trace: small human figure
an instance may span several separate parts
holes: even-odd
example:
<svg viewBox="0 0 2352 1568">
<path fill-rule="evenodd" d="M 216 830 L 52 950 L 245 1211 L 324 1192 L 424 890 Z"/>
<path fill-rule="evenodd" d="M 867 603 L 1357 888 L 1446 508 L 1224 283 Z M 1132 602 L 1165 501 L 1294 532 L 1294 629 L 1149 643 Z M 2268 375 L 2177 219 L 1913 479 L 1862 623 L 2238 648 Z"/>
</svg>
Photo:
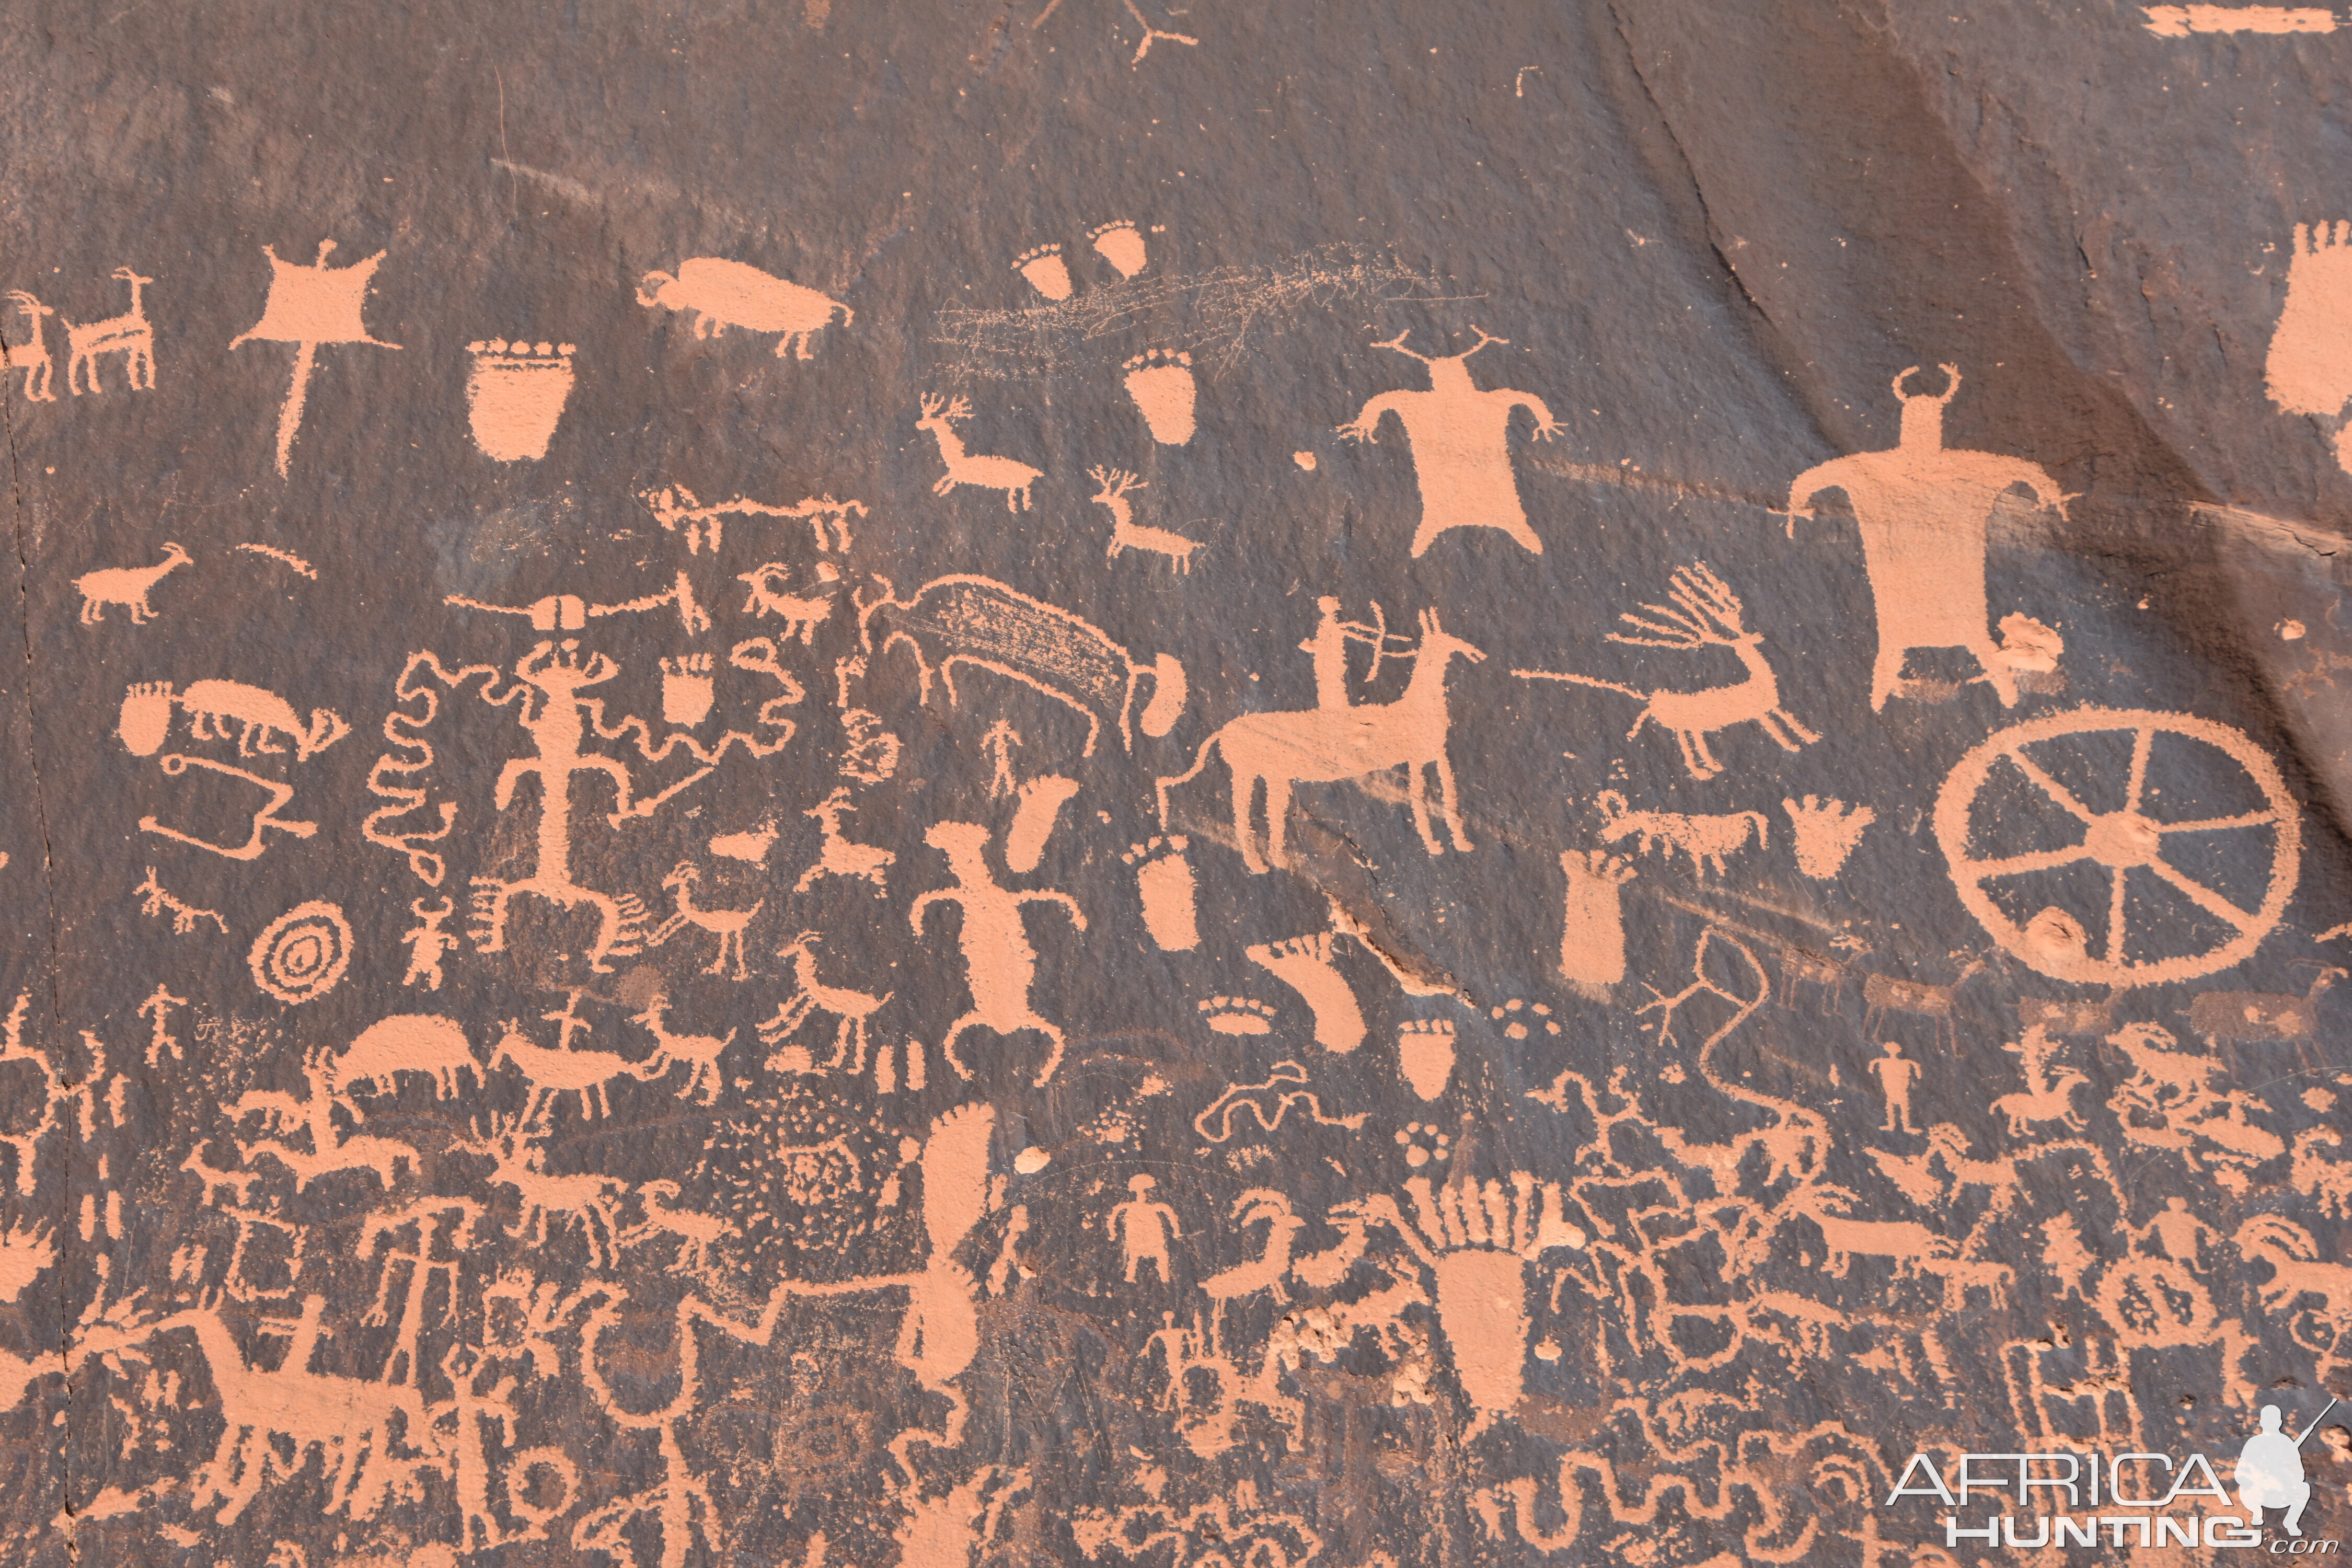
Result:
<svg viewBox="0 0 2352 1568">
<path fill-rule="evenodd" d="M 1879 1078 L 1886 1102 L 1886 1119 L 1884 1130 L 1889 1131 L 1918 1131 L 1912 1121 L 1908 1100 L 1912 1086 L 1921 1070 L 1920 1064 L 1902 1056 L 1899 1042 L 1887 1041 L 1883 1044 L 1886 1055 L 1869 1063 L 1871 1070 Z"/>
<path fill-rule="evenodd" d="M 1299 647 L 1312 655 L 1317 708 L 1325 710 L 1348 708 L 1346 647 L 1347 629 L 1338 597 L 1326 595 L 1318 598 L 1318 622 L 1315 634 Z"/>
<path fill-rule="evenodd" d="M 2235 1476 L 2242 1505 L 2248 1514 L 2247 1525 L 2259 1529 L 2263 1508 L 2285 1508 L 2284 1527 L 2290 1536 L 2300 1536 L 2299 1520 L 2313 1490 L 2305 1477 L 2299 1444 L 2281 1432 L 2281 1412 L 2276 1405 L 2265 1405 L 2260 1411 L 2261 1430 L 2245 1443 L 2237 1462 Z"/>
<path fill-rule="evenodd" d="M 445 930 L 441 922 L 455 911 L 454 900 L 444 897 L 437 909 L 428 909 L 422 899 L 412 900 L 412 911 L 421 923 L 404 933 L 400 940 L 412 950 L 409 963 L 404 981 L 405 984 L 437 991 L 443 983 L 442 959 L 456 944 L 456 936 Z"/>
<path fill-rule="evenodd" d="M 2197 1272 L 2203 1272 L 2200 1256 L 2204 1237 L 2210 1234 L 2206 1226 L 2189 1211 L 2186 1198 L 2176 1196 L 2167 1199 L 2167 1207 L 2151 1221 L 2147 1233 L 2156 1243 L 2159 1254 Z"/>
<path fill-rule="evenodd" d="M 1110 1216 L 1111 1231 L 1123 1249 L 1126 1282 L 1137 1282 L 1139 1265 L 1150 1262 L 1160 1283 L 1172 1283 L 1172 1271 L 1168 1250 L 1169 1242 L 1182 1234 L 1172 1206 L 1146 1196 L 1157 1184 L 1156 1177 L 1141 1173 L 1129 1179 L 1131 1199 L 1114 1207 Z"/>
</svg>

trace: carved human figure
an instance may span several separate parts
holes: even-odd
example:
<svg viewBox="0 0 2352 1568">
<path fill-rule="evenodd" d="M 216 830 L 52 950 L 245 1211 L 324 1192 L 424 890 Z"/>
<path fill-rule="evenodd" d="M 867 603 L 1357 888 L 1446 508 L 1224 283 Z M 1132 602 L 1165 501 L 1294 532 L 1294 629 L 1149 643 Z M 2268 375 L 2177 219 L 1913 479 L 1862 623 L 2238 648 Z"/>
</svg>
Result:
<svg viewBox="0 0 2352 1568">
<path fill-rule="evenodd" d="M 1393 702 L 1334 709 L 1246 713 L 1230 721 L 1202 743 L 1190 770 L 1157 779 L 1156 797 L 1162 826 L 1168 823 L 1168 791 L 1200 776 L 1214 750 L 1223 753 L 1231 778 L 1234 831 L 1250 872 L 1264 874 L 1271 864 L 1287 866 L 1287 818 L 1295 784 L 1360 779 L 1403 765 L 1407 770 L 1406 799 L 1414 826 L 1431 856 L 1444 852 L 1433 830 L 1426 773 L 1433 770 L 1445 822 L 1457 852 L 1473 849 L 1461 817 L 1459 797 L 1446 748 L 1449 720 L 1445 686 L 1447 667 L 1456 656 L 1476 664 L 1486 656 L 1466 641 L 1444 631 L 1435 611 L 1424 611 L 1413 674 L 1403 694 Z M 1261 856 L 1253 822 L 1259 784 L 1265 785 L 1267 846 Z"/>
<path fill-rule="evenodd" d="M 530 892 L 560 906 L 590 905 L 600 914 L 600 930 L 592 952 L 592 969 L 608 972 L 609 959 L 624 936 L 628 911 L 617 899 L 577 885 L 571 870 L 572 782 L 583 773 L 609 777 L 617 794 L 612 822 L 623 822 L 633 809 L 633 784 L 628 770 L 619 759 L 583 752 L 586 714 L 581 691 L 613 679 L 620 667 L 599 652 L 582 657 L 577 638 L 562 641 L 542 640 L 514 667 L 517 678 L 533 690 L 518 718 L 535 745 L 535 754 L 509 760 L 501 770 L 493 791 L 494 808 L 506 812 L 521 778 L 534 775 L 541 785 L 536 836 L 537 858 L 531 876 L 512 880 L 479 882 L 476 894 L 477 943 L 481 952 L 502 951 L 508 913 L 515 895 Z"/>
<path fill-rule="evenodd" d="M 1919 1131 L 1912 1123 L 1909 1104 L 1911 1088 L 1921 1071 L 1920 1064 L 1902 1056 L 1899 1042 L 1886 1041 L 1884 1045 L 1885 1055 L 1868 1064 L 1880 1081 L 1886 1106 L 1884 1131 L 1893 1132 Z"/>
<path fill-rule="evenodd" d="M 1067 894 L 1051 890 L 1011 890 L 998 885 L 985 858 L 988 830 L 980 825 L 949 821 L 933 824 L 924 840 L 947 856 L 955 885 L 919 896 L 910 911 L 910 922 L 919 934 L 929 909 L 940 902 L 957 904 L 961 914 L 961 941 L 973 1006 L 951 1025 L 942 1047 L 947 1058 L 966 1079 L 973 1074 L 957 1047 L 966 1031 L 979 1026 L 1003 1036 L 1033 1028 L 1048 1036 L 1053 1048 L 1034 1079 L 1042 1088 L 1059 1065 L 1066 1039 L 1061 1028 L 1036 1015 L 1031 997 L 1037 956 L 1024 930 L 1023 907 L 1034 903 L 1062 909 L 1079 931 L 1087 929 L 1083 910 Z"/>
<path fill-rule="evenodd" d="M 1947 385 L 1941 395 L 1906 395 L 1902 386 L 1919 367 L 1907 367 L 1892 384 L 1902 406 L 1899 443 L 1895 448 L 1834 458 L 1807 470 L 1792 483 L 1788 510 L 1790 537 L 1798 517 L 1811 519 L 1813 499 L 1832 489 L 1844 490 L 1859 526 L 1876 607 L 1878 647 L 1873 671 L 1872 707 L 1880 710 L 1899 682 L 1906 653 L 1913 648 L 1965 647 L 1974 656 L 2005 707 L 2018 700 L 2013 668 L 1992 637 L 1984 590 L 1987 530 L 2001 496 L 2021 486 L 2063 515 L 2066 498 L 2044 469 L 2033 463 L 1993 453 L 1945 447 L 1942 414 L 1962 382 L 1957 365 L 1944 364 Z"/>
<path fill-rule="evenodd" d="M 1122 1247 L 1125 1282 L 1136 1283 L 1140 1265 L 1149 1264 L 1162 1285 L 1172 1282 L 1172 1270 L 1168 1244 L 1182 1233 L 1173 1207 L 1150 1196 L 1158 1180 L 1147 1173 L 1129 1177 L 1128 1186 L 1132 1197 L 1113 1208 L 1108 1220 L 1111 1234 Z"/>
<path fill-rule="evenodd" d="M 2201 1249 L 2210 1231 L 2188 1206 L 2185 1197 L 2168 1197 L 2166 1209 L 2155 1216 L 2146 1233 L 2160 1255 L 2196 1272 L 2202 1272 Z"/>
<path fill-rule="evenodd" d="M 1451 356 L 1424 357 L 1404 346 L 1409 331 L 1375 347 L 1391 349 L 1425 364 L 1432 383 L 1428 391 L 1393 391 L 1368 400 L 1355 420 L 1338 428 L 1341 437 L 1376 442 L 1379 425 L 1391 412 L 1402 420 L 1416 468 L 1423 510 L 1410 552 L 1418 559 L 1440 532 L 1463 526 L 1499 529 L 1531 552 L 1541 554 L 1543 544 L 1527 521 L 1509 459 L 1507 436 L 1512 411 L 1524 405 L 1535 416 L 1534 437 L 1548 440 L 1560 429 L 1541 397 L 1508 389 L 1480 390 L 1472 383 L 1467 358 L 1492 343 L 1508 343 L 1475 327 L 1479 342 L 1471 349 Z"/>
<path fill-rule="evenodd" d="M 1337 597 L 1326 595 L 1318 598 L 1318 622 L 1314 635 L 1297 646 L 1311 656 L 1318 710 L 1343 710 L 1351 706 L 1348 685 L 1348 645 L 1352 642 L 1369 645 L 1374 652 L 1367 679 L 1376 676 L 1389 640 L 1378 604 L 1374 605 L 1375 620 L 1370 624 L 1347 621 Z"/>
</svg>

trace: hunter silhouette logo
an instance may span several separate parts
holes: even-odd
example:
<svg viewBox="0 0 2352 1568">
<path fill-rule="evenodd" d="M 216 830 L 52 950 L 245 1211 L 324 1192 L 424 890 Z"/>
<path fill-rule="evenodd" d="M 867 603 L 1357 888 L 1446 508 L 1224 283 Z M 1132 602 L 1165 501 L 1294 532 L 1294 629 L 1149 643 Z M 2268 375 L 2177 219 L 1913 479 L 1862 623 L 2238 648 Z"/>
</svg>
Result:
<svg viewBox="0 0 2352 1568">
<path fill-rule="evenodd" d="M 2301 1537 L 2301 1517 L 2314 1492 L 2305 1474 L 2301 1447 L 2319 1426 L 2318 1418 L 2307 1423 L 2301 1436 L 2291 1440 L 2281 1430 L 2281 1409 L 2275 1405 L 2266 1405 L 2260 1409 L 2260 1431 L 2246 1441 L 2238 1459 L 2235 1475 L 2241 1504 L 2246 1510 L 2249 1526 L 2259 1528 L 2264 1508 L 2285 1508 L 2283 1524 L 2289 1537 Z M 2320 1420 L 2339 1402 L 2331 1398 Z"/>
<path fill-rule="evenodd" d="M 2210 1498 L 2227 1508 L 2232 1497 L 2204 1453 L 2191 1453 L 2182 1460 L 2163 1453 L 2035 1452 L 1966 1453 L 1947 1460 L 1944 1470 L 1925 1452 L 1915 1452 L 1885 1501 L 1890 1509 L 1907 1498 L 1933 1498 L 1951 1510 L 1940 1516 L 1947 1548 L 1969 1541 L 2006 1548 L 2082 1547 L 2126 1547 L 2246 1548 L 2262 1546 L 2264 1510 L 2282 1509 L 2284 1537 L 2270 1542 L 2271 1552 L 2294 1555 L 2336 1552 L 2338 1541 L 2303 1539 L 2302 1516 L 2315 1491 L 2304 1470 L 2303 1447 L 2338 1402 L 2334 1398 L 2294 1438 L 2283 1432 L 2280 1406 L 2266 1404 L 2259 1412 L 2259 1430 L 2243 1441 L 2234 1468 L 2236 1499 L 2245 1517 L 2226 1513 L 2178 1514 L 2193 1499 Z M 1973 1490 L 2006 1494 L 2009 1506 L 1973 1527 L 1960 1517 Z M 2067 1511 L 2045 1514 L 2032 1505 L 2054 1503 Z"/>
</svg>

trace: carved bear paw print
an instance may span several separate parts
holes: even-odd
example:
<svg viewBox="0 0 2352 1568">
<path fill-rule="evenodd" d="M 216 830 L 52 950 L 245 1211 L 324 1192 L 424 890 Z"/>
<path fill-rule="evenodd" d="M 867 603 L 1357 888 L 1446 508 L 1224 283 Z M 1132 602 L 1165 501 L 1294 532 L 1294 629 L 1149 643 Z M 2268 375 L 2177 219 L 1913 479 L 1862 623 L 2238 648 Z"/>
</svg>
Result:
<svg viewBox="0 0 2352 1568">
<path fill-rule="evenodd" d="M 1508 1019 L 1502 1029 L 1506 1037 L 1514 1040 L 1528 1039 L 1534 1026 L 1539 1022 L 1545 1034 L 1556 1037 L 1561 1034 L 1561 1025 L 1551 1016 L 1549 1005 L 1538 1003 L 1531 1005 L 1522 999 L 1515 999 L 1490 1010 L 1490 1017 L 1498 1021 Z"/>
<path fill-rule="evenodd" d="M 1452 1139 L 1433 1124 L 1409 1122 L 1394 1135 L 1395 1142 L 1405 1150 L 1405 1159 L 1408 1166 L 1418 1170 L 1434 1161 L 1443 1162 L 1450 1158 Z"/>
<path fill-rule="evenodd" d="M 1013 268 L 1045 298 L 1057 302 L 1069 299 L 1073 291 L 1072 281 L 1058 242 L 1053 242 L 1021 252 Z"/>
</svg>

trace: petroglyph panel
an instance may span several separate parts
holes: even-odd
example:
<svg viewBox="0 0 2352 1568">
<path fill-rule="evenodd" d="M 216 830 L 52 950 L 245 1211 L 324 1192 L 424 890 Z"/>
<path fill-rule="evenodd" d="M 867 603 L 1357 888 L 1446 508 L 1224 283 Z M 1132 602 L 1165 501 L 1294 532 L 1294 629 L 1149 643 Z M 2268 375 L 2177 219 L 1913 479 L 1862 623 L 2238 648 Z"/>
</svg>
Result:
<svg viewBox="0 0 2352 1568">
<path fill-rule="evenodd" d="M 0 421 L 10 459 L 0 689 L 0 1559 L 11 1563 L 831 1568 L 1462 1568 L 1532 1563 L 1873 1568 L 2057 1548 L 2194 1557 L 2352 1535 L 2352 1089 L 2351 288 L 2336 15 L 2270 6 L 1170 5 L 1163 0 L 347 7 L 234 3 L 0 16 L 15 201 L 0 205 Z"/>
</svg>

